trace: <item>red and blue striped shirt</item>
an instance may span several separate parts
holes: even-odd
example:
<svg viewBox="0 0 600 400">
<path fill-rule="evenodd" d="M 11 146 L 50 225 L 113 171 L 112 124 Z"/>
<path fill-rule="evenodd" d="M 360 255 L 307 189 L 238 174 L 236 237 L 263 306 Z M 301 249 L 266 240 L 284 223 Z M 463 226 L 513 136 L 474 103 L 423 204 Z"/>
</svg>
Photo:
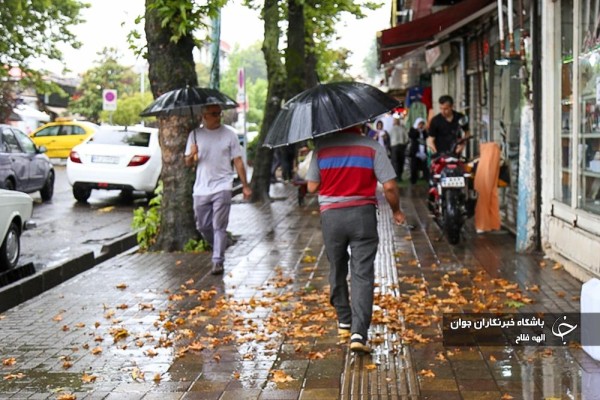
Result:
<svg viewBox="0 0 600 400">
<path fill-rule="evenodd" d="M 383 183 L 396 177 L 395 172 L 383 146 L 372 139 L 361 135 L 353 130 L 348 130 L 341 132 L 333 133 L 318 139 L 316 147 L 306 179 L 311 181 L 320 182 L 319 195 L 320 211 L 324 211 L 328 209 L 350 207 L 372 204 L 377 205 L 376 194 L 377 182 Z"/>
</svg>

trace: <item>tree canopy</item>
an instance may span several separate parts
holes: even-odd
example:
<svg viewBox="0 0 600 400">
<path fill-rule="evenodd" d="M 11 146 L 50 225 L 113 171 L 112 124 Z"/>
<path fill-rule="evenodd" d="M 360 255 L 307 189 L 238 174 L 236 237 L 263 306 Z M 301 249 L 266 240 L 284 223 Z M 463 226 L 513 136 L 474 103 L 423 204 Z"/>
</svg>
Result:
<svg viewBox="0 0 600 400">
<path fill-rule="evenodd" d="M 2 2 L 2 12 L 0 12 L 0 55 L 0 77 L 5 77 L 9 74 L 7 67 L 15 66 L 20 68 L 23 72 L 23 80 L 35 82 L 40 76 L 39 72 L 30 68 L 30 63 L 34 60 L 44 59 L 61 60 L 62 54 L 57 44 L 67 44 L 79 49 L 81 44 L 70 30 L 70 26 L 83 22 L 80 16 L 81 9 L 89 7 L 89 5 L 75 0 L 11 0 Z"/>
<path fill-rule="evenodd" d="M 131 68 L 119 64 L 120 55 L 115 49 L 109 48 L 105 48 L 98 54 L 99 58 L 96 62 L 97 66 L 85 72 L 81 83 L 69 106 L 70 111 L 81 115 L 92 121 L 99 121 L 103 103 L 102 96 L 103 89 L 116 89 L 119 97 L 125 97 L 134 93 L 139 87 L 137 74 L 134 73 Z"/>
<path fill-rule="evenodd" d="M 69 45 L 77 49 L 82 45 L 76 39 L 75 35 L 70 31 L 70 27 L 81 22 L 80 11 L 90 5 L 74 0 L 10 0 L 1 2 L 0 21 L 0 84 L 0 119 L 4 119 L 13 107 L 14 100 L 11 95 L 13 89 L 11 84 L 19 82 L 21 87 L 33 86 L 43 93 L 54 91 L 60 91 L 58 86 L 47 83 L 43 78 L 43 72 L 32 68 L 31 64 L 34 60 L 38 61 L 51 60 L 62 60 L 62 54 L 57 45 Z M 8 75 L 14 66 L 19 73 L 19 78 L 12 78 Z"/>
</svg>

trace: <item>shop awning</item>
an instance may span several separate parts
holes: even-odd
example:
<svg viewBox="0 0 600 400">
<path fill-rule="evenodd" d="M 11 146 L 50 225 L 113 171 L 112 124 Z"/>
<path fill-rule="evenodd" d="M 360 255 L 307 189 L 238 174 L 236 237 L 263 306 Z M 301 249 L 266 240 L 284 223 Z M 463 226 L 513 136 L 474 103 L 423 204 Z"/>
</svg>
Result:
<svg viewBox="0 0 600 400">
<path fill-rule="evenodd" d="M 472 20 L 472 15 L 476 14 L 480 16 L 483 9 L 489 7 L 493 7 L 494 0 L 463 0 L 462 2 L 421 18 L 397 26 L 380 32 L 379 42 L 380 58 L 381 65 L 387 63 L 415 49 L 428 43 L 436 38 L 440 33 L 449 31 L 450 28 L 457 29 L 456 26 L 462 26 Z M 461 25 L 462 20 L 468 20 L 468 21 Z"/>
</svg>

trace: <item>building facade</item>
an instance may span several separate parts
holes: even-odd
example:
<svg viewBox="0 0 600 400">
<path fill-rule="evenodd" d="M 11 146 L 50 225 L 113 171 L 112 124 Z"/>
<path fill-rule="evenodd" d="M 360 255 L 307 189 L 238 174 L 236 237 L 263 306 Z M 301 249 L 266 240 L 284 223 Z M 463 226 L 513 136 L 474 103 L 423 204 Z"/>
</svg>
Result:
<svg viewBox="0 0 600 400">
<path fill-rule="evenodd" d="M 468 155 L 477 156 L 478 142 L 495 141 L 501 145 L 504 161 L 510 174 L 510 184 L 499 191 L 503 225 L 515 233 L 517 249 L 525 251 L 542 249 L 553 258 L 561 261 L 572 274 L 583 280 L 600 275 L 600 199 L 600 0 L 496 0 L 464 0 L 433 9 L 438 3 L 431 2 L 431 13 L 409 21 L 396 17 L 397 26 L 382 31 L 379 40 L 381 60 L 392 92 L 401 93 L 402 87 L 425 81 L 430 82 L 435 112 L 437 98 L 442 94 L 451 94 L 457 101 L 456 108 L 469 114 L 472 133 L 477 137 Z M 401 15 L 415 15 L 415 10 Z"/>
<path fill-rule="evenodd" d="M 544 99 L 542 106 L 542 128 L 544 132 L 542 151 L 542 233 L 544 250 L 563 261 L 573 273 L 584 279 L 590 276 L 600 276 L 600 179 L 600 0 L 544 0 L 542 4 L 542 36 L 546 39 L 543 43 L 542 60 Z"/>
</svg>

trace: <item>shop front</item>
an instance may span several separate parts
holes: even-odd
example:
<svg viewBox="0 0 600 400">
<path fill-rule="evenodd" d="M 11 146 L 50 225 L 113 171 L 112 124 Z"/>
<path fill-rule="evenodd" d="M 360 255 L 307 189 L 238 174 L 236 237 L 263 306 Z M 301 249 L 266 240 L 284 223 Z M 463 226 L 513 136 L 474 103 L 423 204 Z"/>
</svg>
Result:
<svg viewBox="0 0 600 400">
<path fill-rule="evenodd" d="M 499 189 L 500 210 L 503 226 L 516 233 L 519 203 L 519 161 L 524 104 L 533 104 L 527 93 L 531 86 L 531 39 L 523 37 L 523 32 L 531 32 L 531 1 L 522 1 L 514 14 L 524 17 L 510 21 L 512 43 L 508 41 L 507 1 L 503 2 L 502 13 L 505 18 L 498 20 L 498 2 L 481 0 L 467 0 L 424 18 L 384 31 L 380 40 L 380 54 L 385 66 L 398 76 L 410 74 L 409 66 L 418 63 L 420 76 L 426 76 L 431 86 L 432 107 L 429 117 L 439 112 L 437 100 L 441 95 L 450 94 L 455 100 L 455 109 L 468 115 L 470 119 L 470 132 L 474 137 L 467 150 L 467 157 L 473 158 L 478 156 L 479 145 L 488 141 L 500 144 L 505 165 L 504 170 L 510 177 L 505 179 L 506 185 Z M 537 214 L 531 204 L 531 212 L 525 213 L 533 222 L 527 221 L 528 225 L 535 225 Z M 532 243 L 537 232 L 532 228 L 524 234 Z M 438 24 L 432 29 L 412 30 L 412 26 L 429 26 L 433 24 Z M 531 135 L 534 128 L 532 123 L 525 127 Z M 387 80 L 391 89 L 395 87 L 395 80 Z M 500 25 L 505 33 L 501 32 Z"/>
<path fill-rule="evenodd" d="M 545 250 L 563 261 L 573 274 L 583 279 L 593 276 L 600 276 L 600 183 L 600 0 L 566 0 L 552 1 L 546 0 L 542 7 L 543 53 L 542 62 L 544 94 L 543 112 L 543 157 L 542 179 L 544 183 L 542 195 L 542 237 Z"/>
</svg>

